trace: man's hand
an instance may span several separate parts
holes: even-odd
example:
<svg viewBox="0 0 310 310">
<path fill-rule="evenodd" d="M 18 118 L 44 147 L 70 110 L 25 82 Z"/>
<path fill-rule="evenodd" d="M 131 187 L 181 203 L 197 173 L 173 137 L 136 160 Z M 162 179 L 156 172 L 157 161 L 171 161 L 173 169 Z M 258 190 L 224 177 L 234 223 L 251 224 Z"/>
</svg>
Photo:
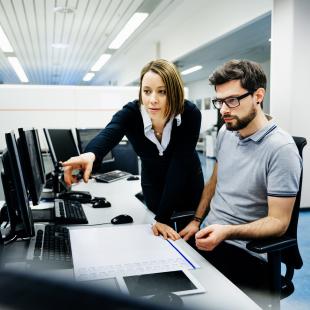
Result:
<svg viewBox="0 0 310 310">
<path fill-rule="evenodd" d="M 184 229 L 180 231 L 179 235 L 186 241 L 187 241 L 194 235 L 199 231 L 200 223 L 198 221 L 194 221 L 194 220 L 190 222 Z"/>
<path fill-rule="evenodd" d="M 72 175 L 73 170 L 79 170 L 83 171 L 83 181 L 87 183 L 89 179 L 95 159 L 95 154 L 91 152 L 88 152 L 75 157 L 71 157 L 70 159 L 66 161 L 61 163 L 64 168 L 64 179 L 65 183 L 69 186 L 73 183 L 77 182 L 77 178 L 76 177 Z"/>
<path fill-rule="evenodd" d="M 158 236 L 161 235 L 166 239 L 171 238 L 169 239 L 175 240 L 180 239 L 180 236 L 174 229 L 167 225 L 159 222 L 157 222 L 153 224 L 152 228 L 154 235 Z"/>
<path fill-rule="evenodd" d="M 197 232 L 195 236 L 196 240 L 196 245 L 198 249 L 206 251 L 211 251 L 220 243 L 225 240 L 228 239 L 229 235 L 229 225 L 226 225 L 214 224 L 209 226 L 208 226 Z"/>
</svg>

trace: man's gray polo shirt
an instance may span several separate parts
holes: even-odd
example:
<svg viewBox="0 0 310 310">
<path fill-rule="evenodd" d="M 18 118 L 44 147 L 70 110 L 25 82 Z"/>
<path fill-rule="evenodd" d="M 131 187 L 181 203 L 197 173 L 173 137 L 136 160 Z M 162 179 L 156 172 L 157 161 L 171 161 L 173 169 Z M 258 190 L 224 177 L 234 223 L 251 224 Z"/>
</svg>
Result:
<svg viewBox="0 0 310 310">
<path fill-rule="evenodd" d="M 268 122 L 266 126 L 251 136 L 241 139 L 237 132 L 227 131 L 225 124 L 219 132 L 216 147 L 216 154 L 218 166 L 217 183 L 215 194 L 210 205 L 210 211 L 203 224 L 242 224 L 251 222 L 266 216 L 268 212 L 267 196 L 288 197 L 295 197 L 298 191 L 302 162 L 296 146 L 292 137 L 272 122 Z M 245 242 L 240 240 L 229 240 L 228 242 L 245 248 Z"/>
</svg>

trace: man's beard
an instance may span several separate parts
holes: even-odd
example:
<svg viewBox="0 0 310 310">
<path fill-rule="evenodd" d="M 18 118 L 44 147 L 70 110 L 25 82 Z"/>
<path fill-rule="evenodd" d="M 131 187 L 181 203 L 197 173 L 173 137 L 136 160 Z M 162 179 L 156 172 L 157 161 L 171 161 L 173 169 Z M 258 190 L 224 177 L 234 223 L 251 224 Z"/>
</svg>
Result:
<svg viewBox="0 0 310 310">
<path fill-rule="evenodd" d="M 230 116 L 229 117 L 234 119 L 234 124 L 231 122 L 224 123 L 226 124 L 226 126 L 227 130 L 232 131 L 237 131 L 243 129 L 248 126 L 249 123 L 256 117 L 257 113 L 253 106 L 253 108 L 249 113 L 249 114 L 242 118 L 240 118 L 237 116 L 224 115 L 226 117 Z"/>
</svg>

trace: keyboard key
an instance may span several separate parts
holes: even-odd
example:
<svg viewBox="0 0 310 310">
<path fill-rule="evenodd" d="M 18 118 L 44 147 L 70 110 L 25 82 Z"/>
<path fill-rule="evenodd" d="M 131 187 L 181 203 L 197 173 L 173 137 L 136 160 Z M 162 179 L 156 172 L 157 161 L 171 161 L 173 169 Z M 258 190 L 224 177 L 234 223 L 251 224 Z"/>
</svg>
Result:
<svg viewBox="0 0 310 310">
<path fill-rule="evenodd" d="M 99 182 L 104 182 L 108 183 L 122 179 L 130 175 L 130 173 L 118 170 L 114 170 L 103 174 L 95 175 L 93 176 L 96 181 Z"/>
<path fill-rule="evenodd" d="M 69 232 L 67 228 L 55 225 L 45 225 L 45 231 L 39 229 L 36 235 L 35 247 L 33 255 L 33 267 L 36 268 L 44 267 L 45 268 L 49 268 L 64 269 L 73 268 L 70 238 Z"/>
<path fill-rule="evenodd" d="M 54 206 L 55 204 L 55 220 L 56 224 L 87 224 L 88 222 L 81 203 L 76 201 L 69 200 L 55 199 Z"/>
</svg>

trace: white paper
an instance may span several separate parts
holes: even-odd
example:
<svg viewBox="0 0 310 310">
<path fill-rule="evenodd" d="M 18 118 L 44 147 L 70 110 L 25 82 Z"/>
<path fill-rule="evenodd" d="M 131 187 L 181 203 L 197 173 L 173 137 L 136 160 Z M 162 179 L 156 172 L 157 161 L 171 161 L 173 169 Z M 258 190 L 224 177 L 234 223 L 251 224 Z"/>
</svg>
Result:
<svg viewBox="0 0 310 310">
<path fill-rule="evenodd" d="M 109 278 L 119 276 L 125 276 L 177 270 L 199 268 L 198 264 L 193 261 L 184 251 L 180 250 L 175 241 L 165 240 L 161 237 L 154 236 L 149 224 L 131 225 L 112 227 L 105 227 L 85 229 L 78 229 L 70 230 L 70 236 L 75 276 L 77 280 L 91 280 Z"/>
</svg>

